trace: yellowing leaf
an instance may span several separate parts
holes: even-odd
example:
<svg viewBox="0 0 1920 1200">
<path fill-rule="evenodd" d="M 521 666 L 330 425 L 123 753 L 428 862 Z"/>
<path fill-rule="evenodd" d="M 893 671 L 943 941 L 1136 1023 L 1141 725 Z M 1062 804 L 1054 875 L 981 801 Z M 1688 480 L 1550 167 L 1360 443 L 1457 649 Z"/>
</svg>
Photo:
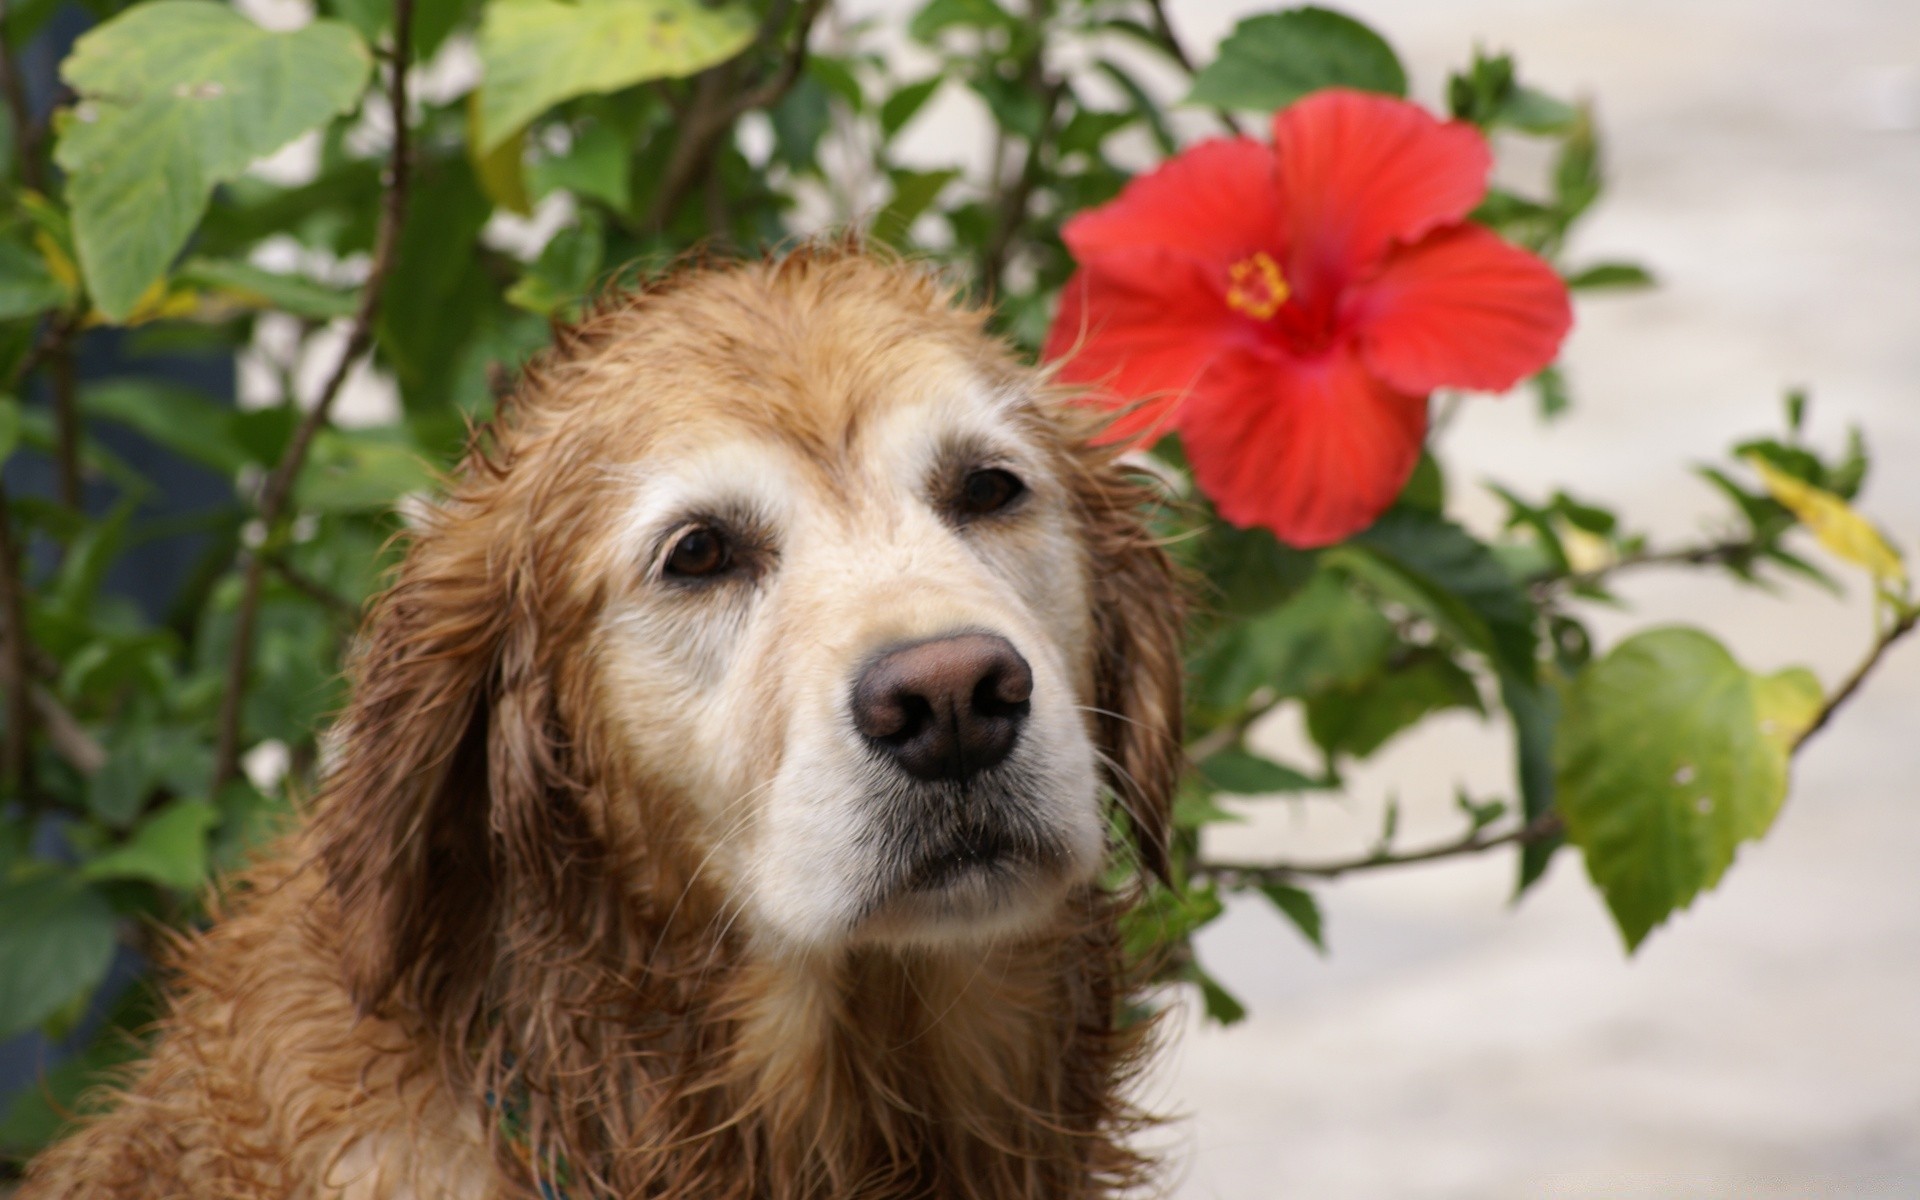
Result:
<svg viewBox="0 0 1920 1200">
<path fill-rule="evenodd" d="M 552 106 L 575 96 L 616 91 L 651 79 L 683 77 L 736 56 L 751 42 L 756 22 L 747 8 L 734 4 L 710 6 L 691 0 L 498 0 L 485 6 L 478 43 L 485 77 L 479 97 L 481 137 L 475 139 L 482 152 L 490 152 Z"/>
<path fill-rule="evenodd" d="M 1565 820 L 1569 840 L 1582 849 L 1589 874 L 1602 893 L 1630 950 L 1656 926 L 1718 882 L 1740 845 L 1767 833 L 1786 795 L 1791 748 L 1817 715 L 1822 702 L 1819 684 L 1808 671 L 1795 668 L 1762 678 L 1744 670 L 1718 642 L 1697 629 L 1665 628 L 1637 634 L 1588 667 L 1567 690 L 1555 749 L 1556 803 Z"/>
<path fill-rule="evenodd" d="M 188 287 L 169 287 L 165 280 L 155 280 L 138 298 L 129 312 L 117 321 L 97 309 L 89 313 L 83 327 L 90 328 L 104 325 L 119 324 L 131 327 L 152 321 L 193 316 L 199 311 L 201 297 L 197 291 Z"/>
<path fill-rule="evenodd" d="M 1792 668 L 1754 680 L 1754 700 L 1760 731 L 1784 753 L 1789 753 L 1818 716 L 1824 703 L 1823 690 L 1817 678 L 1806 668 Z"/>
<path fill-rule="evenodd" d="M 45 263 L 50 276 L 70 294 L 77 292 L 80 282 L 79 272 L 76 264 L 56 239 L 44 230 L 35 230 L 34 243 Z"/>
<path fill-rule="evenodd" d="M 1747 459 L 1775 500 L 1788 509 L 1832 554 L 1867 569 L 1877 579 L 1905 582 L 1906 572 L 1898 553 L 1865 518 L 1859 515 L 1841 497 L 1807 483 L 1776 468 L 1756 454 Z"/>
<path fill-rule="evenodd" d="M 372 64 L 372 55 L 350 26 L 323 18 L 285 34 L 264 29 L 226 5 L 199 0 L 153 0 L 127 9 L 81 36 L 60 71 L 81 99 L 60 129 L 54 158 L 66 173 L 77 259 L 96 307 L 114 321 L 124 319 L 165 271 L 199 222 L 215 186 L 239 176 L 250 163 L 357 104 Z"/>
<path fill-rule="evenodd" d="M 483 192 L 498 206 L 520 215 L 528 215 L 532 208 L 524 173 L 525 126 L 486 150 L 482 150 L 480 93 L 469 93 L 466 112 L 467 148 L 469 159 Z"/>
</svg>

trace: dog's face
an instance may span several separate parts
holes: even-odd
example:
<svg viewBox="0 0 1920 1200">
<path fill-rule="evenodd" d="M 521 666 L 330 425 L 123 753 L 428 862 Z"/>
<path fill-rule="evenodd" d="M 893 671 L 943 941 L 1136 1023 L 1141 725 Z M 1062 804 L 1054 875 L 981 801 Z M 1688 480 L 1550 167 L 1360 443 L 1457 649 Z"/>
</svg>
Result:
<svg viewBox="0 0 1920 1200">
<path fill-rule="evenodd" d="M 1011 380 L 992 381 L 951 345 L 908 342 L 870 349 L 880 370 L 838 377 L 850 395 L 821 395 L 807 379 L 773 405 L 748 405 L 726 379 L 705 380 L 697 415 L 651 441 L 643 459 L 622 465 L 617 562 L 632 563 L 593 634 L 600 698 L 637 763 L 699 810 L 711 871 L 726 881 L 756 931 L 803 950 L 862 938 L 907 941 L 995 935 L 1029 922 L 1097 868 L 1105 840 L 1091 730 L 1093 632 L 1079 522 L 1037 399 Z"/>
<path fill-rule="evenodd" d="M 520 920 L 577 931 L 607 923 L 577 912 L 601 903 L 579 864 L 679 861 L 661 887 L 712 886 L 739 926 L 772 952 L 804 955 L 857 944 L 928 945 L 1000 937 L 1035 928 L 1099 870 L 1107 839 L 1106 792 L 1115 794 L 1149 868 L 1159 859 L 1179 756 L 1179 616 L 1166 562 L 1140 525 L 1142 494 L 1086 436 L 1089 426 L 920 273 L 853 255 L 816 252 L 777 263 L 695 273 L 588 318 L 541 361 L 415 538 L 396 585 L 372 610 L 319 834 L 355 945 L 363 1000 L 427 973 L 436 954 Z"/>
</svg>

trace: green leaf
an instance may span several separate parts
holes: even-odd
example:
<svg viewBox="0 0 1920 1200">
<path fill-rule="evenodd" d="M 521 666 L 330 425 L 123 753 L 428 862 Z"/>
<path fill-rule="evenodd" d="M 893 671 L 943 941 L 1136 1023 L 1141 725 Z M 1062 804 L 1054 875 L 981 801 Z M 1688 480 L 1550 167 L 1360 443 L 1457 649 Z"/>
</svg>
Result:
<svg viewBox="0 0 1920 1200">
<path fill-rule="evenodd" d="M 452 383 L 448 367 L 498 294 L 474 245 L 492 211 L 464 156 L 423 162 L 415 176 L 412 202 L 399 241 L 394 269 L 386 288 L 378 323 L 380 347 L 387 353 L 409 411 L 445 404 Z"/>
<path fill-rule="evenodd" d="M 66 1005 L 91 992 L 104 977 L 113 957 L 116 937 L 116 915 L 99 892 L 72 877 L 41 874 L 0 885 L 0 1040 L 35 1026 Z"/>
<path fill-rule="evenodd" d="M 1281 696 L 1301 695 L 1369 674 L 1384 658 L 1393 636 L 1391 624 L 1335 573 L 1321 572 L 1288 603 L 1260 617 L 1226 626 L 1195 662 L 1191 689 L 1195 701 L 1222 713 L 1237 709 L 1257 688 L 1268 687 Z"/>
<path fill-rule="evenodd" d="M 575 225 L 558 231 L 543 250 L 538 260 L 521 279 L 506 292 L 506 299 L 515 306 L 543 315 L 571 319 L 600 272 L 605 249 L 604 227 L 597 213 L 586 211 Z"/>
<path fill-rule="evenodd" d="M 62 68 L 62 77 L 81 94 L 82 103 L 63 127 L 54 157 L 66 173 L 79 261 L 94 302 L 110 319 L 123 320 L 162 275 L 199 220 L 215 185 L 236 177 L 252 162 L 355 104 L 367 80 L 372 58 L 356 33 L 344 23 L 320 19 L 295 32 L 269 33 L 224 5 L 198 0 L 158 0 L 136 6 L 82 36 Z"/>
<path fill-rule="evenodd" d="M 930 207 L 947 185 L 960 176 L 961 171 L 950 169 L 920 171 L 900 169 L 888 172 L 894 187 L 893 196 L 874 218 L 871 233 L 878 239 L 897 246 L 908 242 L 913 222 Z"/>
<path fill-rule="evenodd" d="M 1243 19 L 1221 46 L 1217 59 L 1198 74 L 1187 102 L 1236 109 L 1275 110 L 1321 88 L 1342 86 L 1400 96 L 1406 93 L 1407 81 L 1403 67 L 1387 42 L 1364 24 L 1331 10 L 1311 6 Z"/>
<path fill-rule="evenodd" d="M 1196 962 L 1188 965 L 1186 975 L 1200 988 L 1204 1009 L 1207 1016 L 1223 1025 L 1233 1025 L 1246 1018 L 1248 1011 L 1244 1004 Z"/>
<path fill-rule="evenodd" d="M 956 27 L 969 27 L 978 29 L 1001 28 L 1012 30 L 1017 24 L 1016 18 L 992 0 L 931 0 L 910 21 L 908 31 L 912 38 L 926 44 L 931 44 L 943 30 Z"/>
<path fill-rule="evenodd" d="M 155 443 L 230 477 L 255 458 L 236 434 L 236 412 L 191 389 L 149 378 L 127 377 L 87 385 L 81 396 L 81 409 L 88 419 L 109 421 L 132 428 Z"/>
<path fill-rule="evenodd" d="M 794 171 L 819 174 L 819 142 L 832 126 L 832 92 L 817 78 L 804 73 L 785 96 L 769 113 L 774 132 L 773 159 Z"/>
<path fill-rule="evenodd" d="M 484 9 L 478 44 L 485 78 L 480 94 L 480 148 L 488 153 L 552 106 L 576 96 L 617 91 L 652 79 L 684 77 L 736 56 L 750 44 L 756 27 L 749 11 L 737 5 L 706 6 L 693 0 L 495 0 Z"/>
<path fill-rule="evenodd" d="M 1322 914 L 1313 895 L 1305 890 L 1278 883 L 1261 885 L 1260 890 L 1282 915 L 1286 917 L 1318 951 L 1324 954 L 1326 950 L 1324 939 Z"/>
<path fill-rule="evenodd" d="M 1520 790 L 1522 815 L 1530 822 L 1552 810 L 1555 801 L 1554 754 L 1561 714 L 1560 692 L 1545 679 L 1524 681 L 1504 672 L 1499 675 L 1501 700 L 1512 721 L 1515 735 L 1516 779 Z M 1521 851 L 1517 890 L 1522 893 L 1542 877 L 1562 839 L 1555 836 L 1526 844 Z"/>
<path fill-rule="evenodd" d="M 205 881 L 207 870 L 207 834 L 219 821 L 218 811 L 205 800 L 175 799 L 138 824 L 128 842 L 84 864 L 81 875 L 90 882 L 114 879 L 144 880 L 183 892 L 192 892 Z"/>
<path fill-rule="evenodd" d="M 325 429 L 315 440 L 312 459 L 295 486 L 295 502 L 300 509 L 320 513 L 384 511 L 404 494 L 428 487 L 432 474 L 418 451 L 401 431 L 390 428 L 356 430 Z"/>
<path fill-rule="evenodd" d="M 560 189 L 601 200 L 616 211 L 625 212 L 632 201 L 629 171 L 629 147 L 618 130 L 606 122 L 592 121 L 576 131 L 567 152 L 561 156 L 537 158 L 529 170 L 529 180 L 535 194 L 543 196 L 553 190 Z"/>
<path fill-rule="evenodd" d="M 196 257 L 187 259 L 176 272 L 181 283 L 204 290 L 223 293 L 251 307 L 267 308 L 317 320 L 328 320 L 352 315 L 358 305 L 357 297 L 350 291 L 333 287 L 303 276 L 272 272 L 240 260 L 222 260 Z"/>
<path fill-rule="evenodd" d="M 891 94 L 881 106 L 880 121 L 884 138 L 890 140 L 925 106 L 946 80 L 944 75 L 935 75 L 926 79 L 903 86 Z"/>
<path fill-rule="evenodd" d="M 1602 170 L 1598 137 L 1589 112 L 1583 110 L 1568 134 L 1554 169 L 1554 186 L 1558 211 L 1557 217 L 1563 229 L 1583 213 L 1599 196 L 1602 185 Z"/>
<path fill-rule="evenodd" d="M 1218 520 L 1208 522 L 1199 538 L 1193 539 L 1194 566 L 1209 584 L 1208 608 L 1228 617 L 1246 617 L 1268 611 L 1298 593 L 1315 571 L 1317 555 L 1280 543 L 1270 531 L 1257 527 L 1239 529 Z"/>
<path fill-rule="evenodd" d="M 1380 672 L 1360 682 L 1319 692 L 1308 699 L 1308 729 L 1314 740 L 1329 756 L 1369 757 L 1395 735 L 1434 712 L 1456 707 L 1485 712 L 1479 693 L 1471 676 L 1445 655 L 1435 651 L 1417 652 L 1406 662 Z"/>
<path fill-rule="evenodd" d="M 31 316 L 63 306 L 71 300 L 70 292 L 52 274 L 43 255 L 36 249 L 9 239 L 0 239 L 0 320 Z"/>
<path fill-rule="evenodd" d="M 1632 262 L 1602 262 L 1583 268 L 1566 277 L 1568 288 L 1575 290 L 1637 289 L 1655 286 L 1658 280 L 1645 268 Z"/>
<path fill-rule="evenodd" d="M 1762 678 L 1746 672 L 1717 641 L 1697 629 L 1665 628 L 1632 637 L 1587 669 L 1568 691 L 1556 756 L 1558 807 L 1630 950 L 1671 914 L 1717 883 L 1741 843 L 1764 836 L 1785 797 L 1790 747 L 1821 707 L 1818 685 L 1807 672 L 1797 670 Z"/>
<path fill-rule="evenodd" d="M 1337 559 L 1389 594 L 1426 615 L 1458 643 L 1487 654 L 1499 669 L 1529 681 L 1535 674 L 1534 612 L 1524 590 L 1487 546 L 1456 525 L 1436 515 L 1397 507 L 1339 551 Z"/>
<path fill-rule="evenodd" d="M 1122 935 L 1129 959 L 1140 960 L 1155 951 L 1183 941 L 1196 931 L 1222 914 L 1224 907 L 1216 891 L 1210 886 L 1192 887 L 1178 892 L 1155 883 L 1140 902 L 1128 911 L 1122 919 Z"/>
<path fill-rule="evenodd" d="M 11 396 L 0 396 L 0 463 L 4 463 L 12 454 L 19 442 L 21 419 L 20 407 L 17 399 Z"/>
<path fill-rule="evenodd" d="M 1239 749 L 1230 748 L 1211 755 L 1200 766 L 1200 772 L 1213 786 L 1223 791 L 1241 795 L 1261 795 L 1319 789 L 1328 786 L 1326 781 L 1305 774 L 1295 769 Z"/>
</svg>

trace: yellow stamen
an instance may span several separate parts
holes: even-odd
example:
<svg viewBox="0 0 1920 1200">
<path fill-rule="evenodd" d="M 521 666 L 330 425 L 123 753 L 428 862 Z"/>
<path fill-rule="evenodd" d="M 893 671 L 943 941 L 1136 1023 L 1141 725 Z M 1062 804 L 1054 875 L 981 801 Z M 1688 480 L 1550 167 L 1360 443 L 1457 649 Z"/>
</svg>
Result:
<svg viewBox="0 0 1920 1200">
<path fill-rule="evenodd" d="M 1230 285 L 1225 299 L 1229 307 L 1260 320 L 1269 319 L 1284 305 L 1290 294 L 1290 289 L 1274 259 L 1265 252 L 1258 252 L 1228 268 Z"/>
</svg>

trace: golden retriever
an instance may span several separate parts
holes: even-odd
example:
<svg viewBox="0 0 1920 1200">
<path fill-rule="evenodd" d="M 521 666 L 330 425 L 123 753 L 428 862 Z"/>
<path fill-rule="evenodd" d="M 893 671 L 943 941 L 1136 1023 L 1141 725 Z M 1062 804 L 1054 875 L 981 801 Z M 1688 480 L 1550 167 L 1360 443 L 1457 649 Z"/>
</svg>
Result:
<svg viewBox="0 0 1920 1200">
<path fill-rule="evenodd" d="M 1180 610 L 1168 565 L 1141 522 L 1148 496 L 1089 435 L 1088 416 L 1013 357 L 927 273 L 844 246 L 814 246 L 768 262 L 690 268 L 603 303 L 535 362 L 415 531 L 392 587 L 371 606 L 313 817 L 226 894 L 214 926 L 177 949 L 171 1004 L 150 1059 L 122 1082 L 109 1110 L 34 1162 L 20 1197 L 663 1198 L 674 1200 L 1089 1197 L 1135 1188 L 1149 1177 L 1127 1088 L 1147 1039 L 1129 1010 L 1141 984 L 1119 945 L 1116 849 L 1151 871 L 1162 865 L 1180 749 Z"/>
</svg>

